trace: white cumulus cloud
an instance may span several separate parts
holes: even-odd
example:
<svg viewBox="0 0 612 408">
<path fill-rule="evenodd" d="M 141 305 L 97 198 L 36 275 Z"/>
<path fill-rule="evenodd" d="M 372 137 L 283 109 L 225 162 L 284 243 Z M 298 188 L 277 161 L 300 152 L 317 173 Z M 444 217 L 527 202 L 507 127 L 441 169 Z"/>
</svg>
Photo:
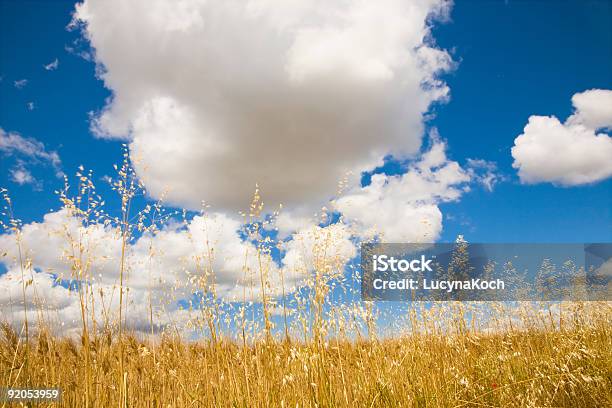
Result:
<svg viewBox="0 0 612 408">
<path fill-rule="evenodd" d="M 441 234 L 443 216 L 437 204 L 459 199 L 472 177 L 470 172 L 465 170 L 456 162 L 446 159 L 446 145 L 443 141 L 434 139 L 432 147 L 413 164 L 405 174 L 398 176 L 388 176 L 384 174 L 376 174 L 372 176 L 370 185 L 350 191 L 335 202 L 335 208 L 345 216 L 348 222 L 353 224 L 361 237 L 367 240 L 377 235 L 387 242 L 434 242 Z"/>
<path fill-rule="evenodd" d="M 179 308 L 178 301 L 191 299 L 194 293 L 212 289 L 213 281 L 217 297 L 226 300 L 260 300 L 261 276 L 265 273 L 267 296 L 276 297 L 282 293 L 281 281 L 287 294 L 303 284 L 315 267 L 330 264 L 340 272 L 348 260 L 355 256 L 356 250 L 346 226 L 335 224 L 325 227 L 312 226 L 303 228 L 285 245 L 283 258 L 277 262 L 268 254 L 258 252 L 255 244 L 241 238 L 237 231 L 243 226 L 240 221 L 219 213 L 214 213 L 195 217 L 184 224 L 170 222 L 154 234 L 147 233 L 130 242 L 126 249 L 124 287 L 128 289 L 128 327 L 145 333 L 149 327 L 149 300 L 156 315 L 156 324 L 160 326 L 168 324 L 169 312 L 176 323 L 186 324 L 188 317 Z M 0 275 L 0 313 L 18 327 L 23 321 L 23 281 L 32 281 L 26 289 L 26 305 L 32 315 L 28 318 L 32 323 L 37 320 L 36 311 L 38 307 L 59 318 L 64 335 L 78 328 L 80 323 L 78 293 L 58 284 L 60 280 L 86 279 L 91 286 L 98 320 L 104 320 L 106 314 L 116 317 L 118 309 L 119 275 L 122 250 L 121 236 L 115 228 L 101 222 L 82 223 L 67 210 L 63 209 L 45 215 L 41 222 L 32 222 L 22 226 L 18 242 L 14 233 L 0 234 L 0 263 L 4 263 L 9 272 Z M 73 255 L 89 268 L 86 276 L 75 276 L 71 261 Z M 19 259 L 33 267 L 26 270 L 22 279 Z M 281 280 L 281 267 L 284 274 Z"/>
<path fill-rule="evenodd" d="M 612 128 L 612 91 L 595 89 L 575 94 L 571 99 L 576 112 L 563 123 L 555 116 L 531 116 L 522 134 L 517 137 L 512 152 L 514 160 L 513 167 L 517 169 L 520 178 L 523 183 L 549 182 L 565 186 L 570 186 L 597 182 L 612 176 L 612 138 L 601 129 Z"/>
<path fill-rule="evenodd" d="M 101 78 L 113 94 L 106 107 L 94 115 L 92 124 L 97 136 L 128 139 L 131 152 L 137 159 L 137 171 L 154 197 L 168 190 L 167 198 L 174 204 L 195 208 L 204 200 L 218 209 L 244 209 L 247 205 L 257 182 L 268 205 L 316 205 L 334 195 L 336 184 L 349 170 L 356 175 L 381 163 L 382 156 L 392 152 L 399 156 L 413 155 L 420 149 L 423 117 L 433 102 L 447 100 L 450 90 L 436 75 L 452 67 L 450 55 L 435 46 L 431 37 L 432 20 L 447 14 L 450 2 L 439 0 L 328 1 L 310 0 L 283 1 L 265 0 L 212 2 L 196 0 L 170 2 L 158 0 L 87 0 L 76 6 L 73 24 L 81 26 L 94 51 Z"/>
<path fill-rule="evenodd" d="M 612 90 L 593 89 L 580 93 L 574 94 L 572 98 L 572 103 L 576 111 L 568 120 L 568 123 L 575 124 L 582 124 L 587 127 L 593 129 L 612 128 Z"/>
</svg>

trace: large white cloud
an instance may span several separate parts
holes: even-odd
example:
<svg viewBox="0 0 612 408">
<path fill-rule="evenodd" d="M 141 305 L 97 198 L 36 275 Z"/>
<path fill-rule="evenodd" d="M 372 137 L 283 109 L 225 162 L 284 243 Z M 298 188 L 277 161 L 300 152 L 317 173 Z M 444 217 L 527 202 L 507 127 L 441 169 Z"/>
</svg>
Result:
<svg viewBox="0 0 612 408">
<path fill-rule="evenodd" d="M 203 216 L 196 216 L 185 225 L 170 223 L 153 235 L 146 233 L 127 246 L 127 269 L 130 274 L 130 288 L 147 289 L 152 285 L 164 289 L 186 279 L 191 275 L 202 275 L 204 271 L 213 271 L 221 293 L 230 289 L 237 284 L 242 284 L 244 267 L 252 270 L 258 268 L 255 245 L 240 238 L 238 230 L 242 225 L 239 221 L 218 213 Z M 43 221 L 26 224 L 21 228 L 22 256 L 32 259 L 33 266 L 47 272 L 54 272 L 64 279 L 70 279 L 75 276 L 70 272 L 71 258 L 83 251 L 91 268 L 91 275 L 97 282 L 107 285 L 118 284 L 122 240 L 117 230 L 103 223 L 90 223 L 86 226 L 64 209 L 44 215 Z M 0 248 L 15 262 L 18 258 L 18 248 L 13 234 L 0 235 Z M 272 263 L 272 272 L 276 269 Z"/>
<path fill-rule="evenodd" d="M 203 200 L 220 209 L 242 209 L 247 206 L 256 183 L 260 185 L 267 204 L 316 205 L 333 195 L 338 181 L 350 170 L 355 176 L 379 163 L 385 154 L 412 155 L 420 149 L 423 116 L 433 102 L 447 99 L 448 87 L 436 77 L 439 72 L 449 69 L 452 63 L 447 53 L 434 47 L 430 34 L 432 16 L 445 16 L 450 4 L 442 0 L 327 1 L 309 0 L 281 1 L 263 0 L 211 2 L 202 0 L 165 1 L 161 0 L 87 0 L 76 8 L 74 23 L 81 24 L 94 50 L 104 83 L 114 95 L 93 121 L 98 136 L 126 138 L 137 163 L 137 170 L 152 195 L 158 196 L 167 189 L 170 202 L 195 209 Z"/>
<path fill-rule="evenodd" d="M 257 250 L 257 245 L 241 238 L 238 232 L 243 222 L 218 213 L 195 217 L 186 223 L 170 222 L 154 234 L 146 233 L 128 244 L 126 249 L 124 287 L 130 290 L 126 296 L 128 313 L 127 327 L 135 331 L 149 332 L 149 299 L 155 316 L 155 323 L 159 327 L 172 322 L 185 328 L 190 318 L 179 307 L 179 301 L 188 301 L 196 293 L 215 290 L 217 297 L 226 301 L 261 300 L 261 277 L 265 278 L 267 295 L 273 298 L 284 292 L 289 293 L 304 284 L 315 267 L 325 268 L 327 262 L 341 273 L 344 264 L 356 254 L 356 248 L 350 240 L 350 232 L 342 225 L 304 227 L 285 245 L 283 261 L 278 263 L 268 254 Z M 0 276 L 0 312 L 18 328 L 23 322 L 23 281 L 29 282 L 25 290 L 28 319 L 34 325 L 38 320 L 40 312 L 53 317 L 49 322 L 65 334 L 76 333 L 81 321 L 78 293 L 56 283 L 60 281 L 81 280 L 89 282 L 99 323 L 109 316 L 111 321 L 117 317 L 122 239 L 117 230 L 102 222 L 82 223 L 67 210 L 47 213 L 42 221 L 22 225 L 18 241 L 14 233 L 0 234 L 0 260 L 9 270 Z M 76 259 L 86 268 L 87 272 L 79 276 Z M 325 244 L 325 255 L 318 250 Z M 23 280 L 20 265 L 25 265 Z"/>
<path fill-rule="evenodd" d="M 513 167 L 517 169 L 520 178 L 523 183 L 551 182 L 556 184 L 568 186 L 597 182 L 612 176 L 612 138 L 600 129 L 612 128 L 612 91 L 595 89 L 576 94 L 571 98 L 576 112 L 563 123 L 553 116 L 531 116 L 522 134 L 517 137 L 512 152 L 514 160 Z"/>
</svg>

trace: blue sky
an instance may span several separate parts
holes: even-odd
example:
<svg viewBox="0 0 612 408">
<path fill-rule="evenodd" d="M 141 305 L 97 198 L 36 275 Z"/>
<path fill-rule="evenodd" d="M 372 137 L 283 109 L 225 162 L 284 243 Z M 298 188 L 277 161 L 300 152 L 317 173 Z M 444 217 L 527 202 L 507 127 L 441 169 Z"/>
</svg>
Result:
<svg viewBox="0 0 612 408">
<path fill-rule="evenodd" d="M 192 233 L 204 241 L 202 225 L 210 222 L 219 246 L 214 268 L 220 290 L 240 294 L 241 269 L 234 261 L 255 248 L 236 234 L 243 220 L 236 216 L 236 202 L 247 205 L 255 180 L 261 184 L 264 202 L 302 196 L 286 206 L 285 230 L 263 234 L 284 240 L 285 252 L 273 251 L 272 276 L 279 270 L 298 270 L 300 239 L 309 239 L 300 218 L 324 204 L 318 198 L 332 195 L 340 174 L 336 161 L 356 170 L 370 153 L 386 149 L 386 164 L 357 176 L 346 193 L 351 200 L 334 202 L 332 224 L 325 227 L 350 265 L 343 270 L 347 275 L 358 262 L 358 243 L 374 223 L 391 236 L 404 241 L 425 236 L 452 243 L 460 233 L 470 242 L 612 242 L 612 179 L 610 131 L 612 84 L 612 3 L 608 1 L 456 1 L 447 19 L 423 20 L 434 6 L 423 3 L 411 8 L 402 2 L 352 3 L 349 11 L 315 6 L 315 10 L 267 9 L 254 24 L 247 6 L 227 7 L 228 1 L 205 5 L 189 0 L 183 8 L 139 0 L 89 0 L 77 17 L 90 25 L 70 28 L 75 1 L 0 1 L 0 186 L 9 189 L 17 216 L 26 223 L 39 220 L 60 204 L 53 192 L 62 187 L 61 171 L 72 177 L 79 165 L 92 170 L 109 212 L 118 212 L 118 201 L 103 180 L 121 160 L 124 143 L 149 166 L 135 168 L 153 196 L 172 183 L 171 201 L 195 209 L 202 198 L 212 202 L 214 213 L 209 220 L 193 217 L 188 225 L 158 234 L 156 244 L 168 251 L 152 274 L 160 278 L 155 296 L 163 300 L 175 276 L 184 281 L 183 261 L 195 257 Z M 63 241 L 35 226 L 24 233 L 24 240 L 33 247 L 36 271 L 64 270 L 65 262 L 59 258 Z M 117 259 L 117 239 L 110 231 L 101 233 L 100 258 Z M 41 283 L 48 282 L 48 299 L 65 299 L 68 277 L 58 286 L 51 275 L 40 273 Z M 117 269 L 114 263 L 101 263 L 98 286 L 107 288 L 117 283 Z M 484 188 L 472 165 L 474 159 L 486 164 L 497 180 L 491 188 Z M 141 240 L 132 244 L 130 262 L 141 266 L 148 255 Z M 359 286 L 351 278 L 349 296 L 336 286 L 329 298 L 357 300 Z M 198 303 L 198 289 L 189 288 L 170 308 Z M 0 261 L 0 276 L 10 285 L 11 265 Z M 336 15 L 342 15 L 351 29 L 338 33 Z M 132 293 L 141 307 L 148 295 L 141 287 Z M 50 232 L 60 223 L 60 214 L 47 215 Z M 341 211 L 355 230 L 335 223 Z M 135 321 L 148 322 L 148 313 L 135 312 Z M 62 319 L 70 321 L 73 307 L 64 309 Z M 92 121 L 98 119 L 100 134 L 93 134 Z M 7 237 L 0 233 L 0 245 L 9 247 Z M 146 275 L 136 266 L 135 281 Z M 426 134 L 439 134 L 443 141 L 427 138 Z M 522 150 L 515 139 L 524 132 Z M 13 134 L 12 146 L 2 146 Z M 235 316 L 235 303 L 226 305 Z M 444 101 L 445 84 L 451 97 Z M 575 180 L 586 172 L 588 181 Z M 512 164 L 520 161 L 522 174 Z M 393 306 L 380 304 L 381 312 Z M 430 223 L 419 232 L 423 220 Z M 538 179 L 526 185 L 527 177 Z"/>
<path fill-rule="evenodd" d="M 571 187 L 561 187 L 546 183 L 522 185 L 512 164 L 510 149 L 531 115 L 554 115 L 563 120 L 572 113 L 571 96 L 591 88 L 612 89 L 612 3 L 604 1 L 459 1 L 453 7 L 450 21 L 435 25 L 433 36 L 439 47 L 449 50 L 457 64 L 456 68 L 442 77 L 450 86 L 451 100 L 434 106 L 435 117 L 429 121 L 448 142 L 448 156 L 462 164 L 470 157 L 496 162 L 505 180 L 497 184 L 492 192 L 476 187 L 456 202 L 439 204 L 445 218 L 441 241 L 451 241 L 461 232 L 471 242 L 612 242 L 612 179 Z M 89 49 L 79 32 L 67 30 L 74 4 L 68 1 L 35 2 L 1 0 L 0 9 L 0 128 L 42 141 L 48 150 L 56 150 L 61 158 L 63 171 L 71 175 L 81 163 L 100 177 L 112 173 L 112 165 L 121 159 L 121 142 L 94 138 L 89 129 L 89 112 L 101 110 L 111 93 L 95 75 L 95 64 L 75 54 Z M 19 217 L 26 221 L 39 219 L 51 208 L 58 208 L 52 192 L 62 184 L 50 166 L 40 163 L 28 167 L 41 185 L 18 185 L 10 179 L 10 169 L 15 166 L 15 156 L 1 156 L 0 185 L 9 187 Z M 60 62 L 57 70 L 48 71 L 42 67 L 56 59 Z M 13 81 L 28 79 L 27 85 L 17 90 Z M 34 111 L 27 110 L 28 102 L 34 102 Z"/>
<path fill-rule="evenodd" d="M 529 115 L 555 115 L 563 119 L 571 113 L 570 98 L 574 93 L 593 88 L 609 89 L 612 83 L 612 4 L 604 1 L 523 1 L 513 2 L 475 1 L 459 1 L 454 6 L 451 23 L 440 26 L 435 33 L 438 43 L 446 48 L 454 48 L 461 65 L 447 80 L 452 90 L 452 102 L 439 108 L 435 124 L 451 143 L 453 158 L 482 157 L 496 161 L 510 181 L 499 185 L 493 193 L 478 191 L 465 196 L 459 205 L 449 205 L 449 211 L 472 225 L 475 231 L 466 234 L 472 241 L 493 242 L 553 242 L 610 241 L 612 237 L 612 180 L 592 185 L 569 188 L 559 188 L 546 183 L 526 186 L 518 183 L 509 152 L 515 137 L 520 134 Z M 448 222 L 445 234 L 446 240 L 462 230 L 461 225 Z"/>
</svg>

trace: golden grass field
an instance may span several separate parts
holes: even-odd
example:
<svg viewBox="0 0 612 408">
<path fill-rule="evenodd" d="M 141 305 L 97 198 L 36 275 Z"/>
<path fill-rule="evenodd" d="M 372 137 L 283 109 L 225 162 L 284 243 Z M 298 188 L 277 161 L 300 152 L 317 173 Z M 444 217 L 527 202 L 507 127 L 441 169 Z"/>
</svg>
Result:
<svg viewBox="0 0 612 408">
<path fill-rule="evenodd" d="M 400 311 L 385 317 L 392 322 L 377 328 L 376 304 L 352 300 L 356 307 L 351 309 L 329 296 L 332 283 L 343 283 L 344 261 L 335 258 L 326 235 L 315 239 L 313 262 L 304 284 L 310 288 L 296 304 L 285 303 L 285 287 L 281 271 L 282 292 L 270 293 L 270 270 L 252 270 L 251 289 L 259 288 L 259 299 L 243 297 L 239 311 L 227 312 L 216 297 L 215 275 L 205 254 L 195 259 L 196 289 L 208 294 L 213 301 L 190 309 L 196 315 L 192 328 L 200 333 L 197 338 L 188 338 L 172 324 L 157 332 L 151 295 L 146 316 L 152 330 L 133 331 L 126 322 L 136 306 L 128 301 L 128 245 L 136 229 L 155 235 L 161 230 L 156 221 L 144 227 L 146 215 L 161 209 L 157 205 L 133 216 L 131 202 L 139 188 L 127 156 L 114 187 L 121 199 L 122 214 L 105 224 L 116 231 L 122 254 L 115 260 L 118 279 L 114 286 L 119 294 L 100 319 L 99 300 L 103 293 L 91 283 L 96 261 L 95 246 L 87 244 L 88 227 L 101 218 L 100 202 L 89 176 L 79 173 L 78 195 L 70 197 L 68 187 L 59 195 L 64 209 L 79 220 L 78 236 L 66 234 L 66 242 L 72 252 L 64 258 L 73 279 L 82 282 L 72 293 L 78 300 L 81 321 L 69 337 L 55 330 L 44 302 L 30 297 L 39 273 L 33 269 L 35 254 L 28 253 L 23 236 L 23 226 L 13 214 L 12 202 L 4 190 L 6 220 L 2 224 L 18 250 L 11 261 L 20 275 L 15 317 L 25 317 L 21 322 L 9 321 L 3 316 L 0 337 L 0 387 L 58 387 L 63 390 L 61 402 L 29 404 L 33 406 L 89 407 L 606 407 L 612 406 L 612 304 L 608 302 L 517 302 L 513 304 L 441 302 L 426 307 L 418 302 L 403 304 Z M 250 221 L 261 213 L 260 198 L 256 192 L 248 217 Z M 246 305 L 262 304 L 260 312 L 250 314 Z M 282 319 L 274 321 L 273 313 L 282 305 Z M 267 249 L 260 245 L 256 256 L 262 259 Z M 222 329 L 222 322 L 234 322 Z"/>
<path fill-rule="evenodd" d="M 603 407 L 612 405 L 612 339 L 610 327 L 610 304 L 602 303 L 575 310 L 568 317 L 568 327 L 560 329 L 531 329 L 495 334 L 476 334 L 469 331 L 444 334 L 427 333 L 408 335 L 396 339 L 350 341 L 333 339 L 323 342 L 296 343 L 275 341 L 246 346 L 230 342 L 208 342 L 190 343 L 170 338 L 154 344 L 139 341 L 132 337 L 125 337 L 121 346 L 109 336 L 101 336 L 90 343 L 89 351 L 81 344 L 41 334 L 27 348 L 6 325 L 0 346 L 0 383 L 21 386 L 35 384 L 61 387 L 64 392 L 60 406 L 73 407 L 210 407 L 266 407 L 270 406 L 289 407 L 506 407 Z M 91 362 L 89 369 L 84 365 L 87 352 Z M 122 376 L 120 352 L 124 355 Z"/>
</svg>

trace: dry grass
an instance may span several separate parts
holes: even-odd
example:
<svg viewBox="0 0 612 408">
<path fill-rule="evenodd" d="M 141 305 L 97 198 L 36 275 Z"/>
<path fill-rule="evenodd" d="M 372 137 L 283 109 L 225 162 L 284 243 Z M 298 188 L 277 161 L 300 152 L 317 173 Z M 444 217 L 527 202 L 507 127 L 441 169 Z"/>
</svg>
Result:
<svg viewBox="0 0 612 408">
<path fill-rule="evenodd" d="M 41 334 L 27 348 L 7 325 L 0 346 L 0 383 L 16 386 L 55 386 L 63 388 L 62 406 L 198 407 L 218 406 L 265 407 L 367 406 L 538 406 L 599 407 L 612 406 L 612 345 L 609 304 L 592 305 L 591 319 L 585 320 L 585 309 L 581 310 L 580 323 L 563 330 L 535 329 L 487 335 L 474 333 L 414 334 L 395 339 L 362 341 L 330 341 L 319 343 L 262 342 L 248 347 L 227 341 L 218 343 L 191 343 L 166 337 L 158 345 L 139 341 L 134 337 L 125 337 L 121 345 L 109 336 L 98 337 L 88 346 Z M 124 355 L 125 401 L 120 401 L 121 351 Z M 88 374 L 84 362 L 90 352 L 91 367 Z M 91 386 L 86 386 L 88 375 L 92 381 Z"/>
<path fill-rule="evenodd" d="M 247 270 L 245 253 L 244 283 L 250 282 L 249 293 L 259 288 L 259 298 L 248 297 L 244 287 L 240 309 L 226 309 L 218 297 L 211 246 L 205 241 L 203 253 L 194 255 L 190 275 L 197 284 L 185 293 L 207 293 L 206 301 L 189 311 L 197 317 L 189 322 L 200 338 L 197 342 L 178 337 L 186 333 L 169 325 L 159 334 L 152 329 L 157 325 L 151 291 L 147 299 L 149 336 L 134 332 L 125 323 L 131 311 L 127 299 L 129 282 L 127 249 L 135 233 L 157 235 L 166 219 L 159 203 L 134 214 L 131 202 L 143 187 L 135 177 L 127 153 L 113 185 L 121 199 L 121 215 L 113 218 L 104 214 L 90 174 L 78 173 L 78 196 L 70 197 L 67 186 L 59 195 L 63 206 L 83 226 L 77 237 L 64 231 L 68 252 L 64 257 L 73 280 L 81 283 L 75 291 L 80 304 L 80 341 L 56 335 L 45 316 L 51 313 L 34 295 L 33 301 L 26 293 L 36 287 L 33 254 L 29 254 L 21 237 L 22 223 L 12 215 L 12 203 L 3 189 L 6 204 L 4 228 L 15 240 L 18 255 L 13 260 L 19 272 L 23 314 L 17 305 L 23 322 L 4 321 L 0 338 L 0 385 L 15 387 L 60 387 L 63 391 L 61 402 L 41 405 L 70 407 L 322 407 L 455 407 L 542 406 L 593 407 L 612 406 L 611 302 L 569 303 L 474 304 L 445 302 L 425 306 L 416 302 L 382 316 L 375 304 L 353 300 L 341 304 L 330 294 L 332 285 L 347 285 L 346 291 L 356 287 L 356 276 L 346 278 L 345 260 L 334 256 L 329 234 L 321 233 L 311 246 L 312 265 L 305 265 L 303 289 L 288 303 L 283 270 L 274 278 L 264 260 L 271 243 L 259 241 L 255 255 L 259 261 L 255 270 Z M 93 299 L 100 294 L 92 282 L 94 264 L 99 261 L 94 246 L 87 245 L 87 226 L 101 222 L 115 229 L 121 242 L 121 255 L 117 260 L 119 301 L 101 312 Z M 257 223 L 263 207 L 257 191 L 246 220 L 248 238 L 257 239 L 262 223 Z M 271 279 L 281 282 L 282 291 L 269 293 Z M 282 308 L 282 320 L 273 323 L 273 312 Z M 255 313 L 254 303 L 262 307 L 261 313 Z M 381 335 L 391 326 L 393 335 Z"/>
</svg>

